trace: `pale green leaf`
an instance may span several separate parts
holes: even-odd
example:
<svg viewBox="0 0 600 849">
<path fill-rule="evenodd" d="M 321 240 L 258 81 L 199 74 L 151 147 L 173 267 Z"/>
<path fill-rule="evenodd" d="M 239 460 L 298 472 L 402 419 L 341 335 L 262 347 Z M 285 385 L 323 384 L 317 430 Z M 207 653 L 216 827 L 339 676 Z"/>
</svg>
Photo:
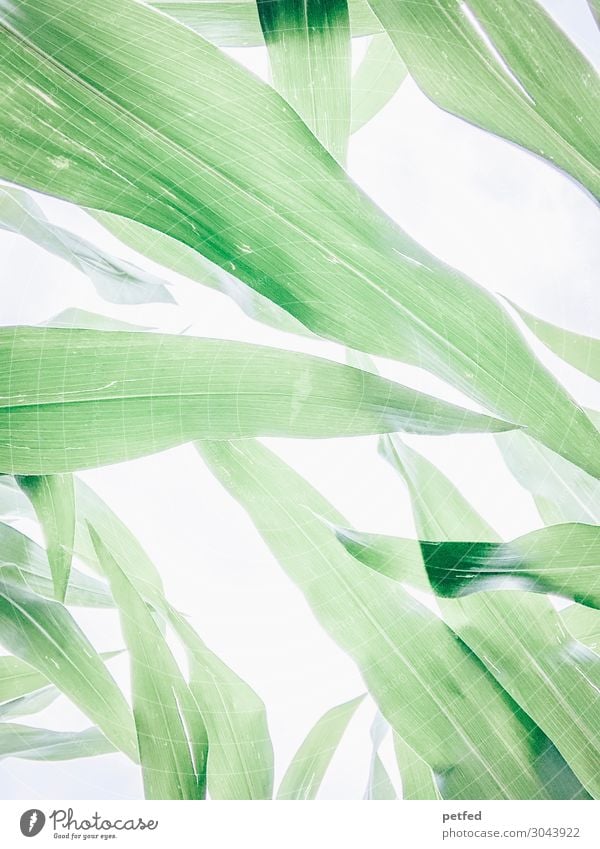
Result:
<svg viewBox="0 0 600 849">
<path fill-rule="evenodd" d="M 600 475 L 600 434 L 545 368 L 538 363 L 508 316 L 494 297 L 428 253 L 395 225 L 350 180 L 282 98 L 193 31 L 133 0 L 27 0 L 1 6 L 2 58 L 0 69 L 5 99 L 0 125 L 3 140 L 2 177 L 88 206 L 134 218 L 189 245 L 291 313 L 313 332 L 360 350 L 402 360 L 427 369 L 461 389 L 498 416 L 528 427 L 530 434 L 594 474 Z"/>
<path fill-rule="evenodd" d="M 292 759 L 281 782 L 277 795 L 277 799 L 298 800 L 315 799 L 328 767 L 349 723 L 365 696 L 359 696 L 326 712 L 311 729 Z"/>
<path fill-rule="evenodd" d="M 67 308 L 41 324 L 44 326 L 58 328 L 79 328 L 108 331 L 116 330 L 133 331 L 149 331 L 155 329 L 150 327 L 145 327 L 126 322 L 96 313 L 76 308 Z"/>
<path fill-rule="evenodd" d="M 90 278 L 99 296 L 108 301 L 119 304 L 174 303 L 174 299 L 162 280 L 130 263 L 112 256 L 87 240 L 48 221 L 40 207 L 28 193 L 14 187 L 0 186 L 0 228 L 23 236 L 59 258 L 63 259 Z"/>
<path fill-rule="evenodd" d="M 392 39 L 415 81 L 434 103 L 470 122 L 529 149 L 570 174 L 596 196 L 600 196 L 600 148 L 598 139 L 600 126 L 600 81 L 594 68 L 536 0 L 465 0 L 369 0 L 371 7 Z"/>
<path fill-rule="evenodd" d="M 0 759 L 10 757 L 41 761 L 57 761 L 91 757 L 114 752 L 115 748 L 97 727 L 93 727 L 74 732 L 64 732 L 8 723 L 0 723 Z"/>
<path fill-rule="evenodd" d="M 379 749 L 390 730 L 390 726 L 378 711 L 370 729 L 372 748 L 369 775 L 364 798 L 368 800 L 392 800 L 397 798 L 395 790 L 388 773 L 379 754 Z"/>
<path fill-rule="evenodd" d="M 402 798 L 409 800 L 442 800 L 434 774 L 429 766 L 399 735 L 394 733 L 394 746 L 399 769 L 402 781 Z"/>
<path fill-rule="evenodd" d="M 351 367 L 302 354 L 234 342 L 154 334 L 22 327 L 0 329 L 0 362 L 7 366 L 0 377 L 0 468 L 21 474 L 60 473 L 122 461 L 166 449 L 197 438 L 227 439 L 259 435 L 307 437 L 347 436 L 400 430 L 430 434 L 456 432 L 505 430 L 512 425 L 450 404 Z"/>
<path fill-rule="evenodd" d="M 47 555 L 52 577 L 55 597 L 60 601 L 65 600 L 71 569 L 75 529 L 75 503 L 72 474 L 59 474 L 55 475 L 20 476 L 15 479 L 31 501 L 44 534 Z"/>
<path fill-rule="evenodd" d="M 137 749 L 130 710 L 123 696 L 103 662 L 65 607 L 60 603 L 37 596 L 22 588 L 0 581 L 0 643 L 13 654 L 33 667 L 64 693 L 100 728 L 109 740 L 132 759 L 137 759 Z"/>
<path fill-rule="evenodd" d="M 352 79 L 351 90 L 351 132 L 354 133 L 371 120 L 393 97 L 406 77 L 407 69 L 386 32 L 373 36 L 366 51 L 365 55 Z"/>
</svg>

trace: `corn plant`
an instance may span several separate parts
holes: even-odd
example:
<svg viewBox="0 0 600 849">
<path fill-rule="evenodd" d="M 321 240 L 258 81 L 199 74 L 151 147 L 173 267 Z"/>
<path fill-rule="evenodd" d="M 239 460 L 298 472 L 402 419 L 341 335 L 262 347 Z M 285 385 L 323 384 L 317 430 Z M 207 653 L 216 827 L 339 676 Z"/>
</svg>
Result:
<svg viewBox="0 0 600 849">
<path fill-rule="evenodd" d="M 40 325 L 0 327 L 0 645 L 0 756 L 49 761 L 119 753 L 140 766 L 146 799 L 313 799 L 356 711 L 373 706 L 366 799 L 448 799 L 587 799 L 600 797 L 600 439 L 597 414 L 574 399 L 539 353 L 544 347 L 592 381 L 600 379 L 600 341 L 546 321 L 452 268 L 400 228 L 347 174 L 350 139 L 384 108 L 400 110 L 394 95 L 408 82 L 417 86 L 433 105 L 567 176 L 595 202 L 600 195 L 600 82 L 594 67 L 537 0 L 243 0 L 238 2 L 103 0 L 19 0 L 1 3 L 0 227 L 34 243 L 89 277 L 99 297 L 122 309 L 118 320 L 72 307 Z M 79 473 L 165 451 L 192 442 L 199 458 L 234 501 L 241 506 L 321 627 L 358 667 L 365 691 L 327 711 L 312 727 L 275 788 L 267 703 L 205 643 L 186 615 L 169 601 L 160 573 L 135 535 Z M 307 440 L 370 436 L 409 494 L 416 533 L 413 538 L 369 533 L 349 522 L 327 498 L 261 440 L 267 437 Z M 449 479 L 403 437 L 478 434 L 496 446 L 514 480 L 534 501 L 541 525 L 516 539 L 503 539 Z M 250 319 L 292 338 L 290 349 L 139 327 L 125 307 L 176 304 L 171 273 L 230 297 Z M 39 194 L 71 202 L 140 259 L 133 263 L 48 218 Z M 380 375 L 387 360 L 408 364 L 460 391 L 468 408 Z M 73 614 L 73 607 L 117 611 L 121 627 L 112 652 L 99 653 Z M 23 723 L 63 696 L 90 720 L 84 731 L 58 731 Z M 263 82 L 232 57 L 230 48 L 261 47 L 268 55 L 271 83 Z M 346 363 L 297 351 L 316 339 L 346 346 Z M 114 658 L 127 658 L 131 692 L 123 692 L 110 668 Z M 380 749 L 389 734 L 401 781 L 394 781 Z M 364 55 L 353 72 L 353 48 L 368 39 Z M 590 0 L 588 25 L 594 27 L 600 7 Z"/>
</svg>

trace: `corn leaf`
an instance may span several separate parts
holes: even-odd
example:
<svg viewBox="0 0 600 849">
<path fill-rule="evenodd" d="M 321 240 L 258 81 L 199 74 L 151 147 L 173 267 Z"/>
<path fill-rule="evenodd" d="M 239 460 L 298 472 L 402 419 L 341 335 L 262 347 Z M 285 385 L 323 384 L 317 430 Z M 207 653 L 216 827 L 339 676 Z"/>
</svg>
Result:
<svg viewBox="0 0 600 849">
<path fill-rule="evenodd" d="M 71 569 L 75 529 L 75 502 L 72 475 L 59 475 L 20 476 L 16 478 L 18 484 L 30 499 L 40 523 L 44 535 L 48 560 L 52 576 L 55 597 L 60 601 L 65 600 Z"/>
<path fill-rule="evenodd" d="M 62 732 L 10 723 L 0 723 L 0 758 L 12 757 L 42 761 L 56 761 L 91 757 L 114 752 L 115 748 L 97 727 L 93 727 L 74 732 Z"/>
<path fill-rule="evenodd" d="M 0 643 L 13 654 L 33 667 L 70 698 L 102 731 L 111 742 L 132 759 L 137 759 L 137 750 L 130 710 L 122 694 L 101 659 L 64 606 L 58 602 L 45 599 L 19 587 L 0 581 Z"/>
<path fill-rule="evenodd" d="M 284 308 L 315 333 L 359 349 L 423 366 L 467 393 L 495 414 L 529 428 L 529 433 L 592 473 L 600 476 L 600 434 L 529 350 L 509 317 L 492 296 L 432 256 L 395 226 L 347 177 L 281 97 L 191 30 L 133 0 L 27 0 L 1 6 L 3 59 L 0 70 L 6 95 L 0 126 L 4 141 L 1 176 L 84 205 L 134 218 L 189 245 Z"/>
<path fill-rule="evenodd" d="M 60 695 L 60 691 L 55 687 L 51 685 L 28 694 L 9 701 L 0 703 L 0 720 L 5 721 L 13 718 L 31 715 L 39 712 L 45 709 L 57 699 Z"/>
<path fill-rule="evenodd" d="M 295 0 L 257 0 L 258 13 L 269 55 L 273 83 L 276 88 L 301 117 L 326 149 L 342 164 L 346 160 L 350 123 L 351 39 L 347 0 L 304 0 L 300 4 Z"/>
<path fill-rule="evenodd" d="M 399 769 L 402 781 L 402 798 L 408 800 L 438 800 L 442 798 L 439 791 L 434 774 L 429 766 L 398 734 L 394 734 L 394 746 Z"/>
<path fill-rule="evenodd" d="M 28 193 L 14 187 L 0 186 L 0 228 L 23 236 L 54 255 L 66 261 L 90 278 L 99 296 L 105 300 L 116 304 L 174 303 L 174 299 L 170 293 L 166 284 L 153 275 L 130 263 L 112 256 L 85 239 L 48 221 L 42 210 Z"/>
<path fill-rule="evenodd" d="M 364 57 L 352 79 L 351 90 L 351 133 L 355 132 L 367 123 L 389 102 L 407 76 L 406 67 L 386 32 L 372 37 Z"/>
<path fill-rule="evenodd" d="M 536 0 L 525 3 L 520 0 L 440 0 L 369 0 L 370 5 L 395 44 L 411 75 L 427 96 L 444 109 L 474 124 L 527 148 L 567 172 L 596 196 L 600 195 L 599 147 L 600 81 L 594 68 Z"/>
<path fill-rule="evenodd" d="M 395 580 L 411 582 L 422 589 L 424 583 L 418 579 L 422 558 L 430 585 L 437 595 L 450 598 L 498 590 L 523 590 L 540 593 L 553 593 L 596 608 L 600 608 L 600 525 L 564 524 L 537 530 L 509 542 L 485 542 L 412 540 L 361 533 L 344 529 L 336 530 L 337 536 L 351 554 L 370 567 Z"/>
<path fill-rule="evenodd" d="M 291 761 L 281 782 L 277 795 L 277 799 L 298 800 L 315 799 L 328 767 L 349 723 L 365 696 L 359 696 L 326 712 L 311 729 Z"/>
<path fill-rule="evenodd" d="M 600 684 L 600 659 L 583 645 L 571 639 L 550 602 L 543 597 L 513 591 L 475 594 L 461 599 L 438 599 L 444 618 L 456 633 L 482 661 L 490 672 L 536 724 L 529 731 L 531 746 L 535 753 L 535 768 L 543 779 L 552 798 L 579 798 L 586 795 L 581 785 L 595 798 L 600 794 L 600 738 L 597 732 L 600 707 L 597 695 Z M 423 538 L 445 540 L 467 533 L 474 539 L 493 539 L 495 532 L 476 512 L 449 480 L 422 456 L 393 437 L 383 439 L 384 454 L 406 480 L 412 500 L 417 531 Z"/>
<path fill-rule="evenodd" d="M 18 586 L 24 587 L 33 592 L 50 598 L 54 597 L 54 587 L 47 555 L 45 550 L 15 528 L 0 522 L 0 580 Z M 66 603 L 75 606 L 104 608 L 115 606 L 106 584 L 74 568 L 71 574 L 71 578 L 66 595 Z"/>
<path fill-rule="evenodd" d="M 510 302 L 528 327 L 544 344 L 558 356 L 573 366 L 596 380 L 600 380 L 600 339 L 576 333 L 560 327 L 538 318 L 515 304 Z"/>
<path fill-rule="evenodd" d="M 39 689 L 46 687 L 49 683 L 47 678 L 33 667 L 17 657 L 10 655 L 0 656 L 0 702 L 12 701 Z"/>
<path fill-rule="evenodd" d="M 466 410 L 367 373 L 315 357 L 240 343 L 153 334 L 20 327 L 0 329 L 0 361 L 9 365 L 0 381 L 0 469 L 24 474 L 59 473 L 131 459 L 199 438 L 235 438 L 259 435 L 321 437 L 405 430 L 428 434 L 478 430 L 505 430 L 510 424 Z"/>
<path fill-rule="evenodd" d="M 256 46 L 264 43 L 258 13 L 256 0 L 219 0 L 208 2 L 204 0 L 156 0 L 151 5 L 175 18 L 196 31 L 212 42 L 224 47 Z M 368 35 L 381 29 L 379 22 L 373 14 L 365 0 L 348 0 L 353 36 Z"/>
<path fill-rule="evenodd" d="M 171 611 L 169 618 L 176 632 L 187 649 L 189 660 L 189 687 L 201 714 L 208 736 L 207 786 L 211 799 L 271 799 L 273 784 L 273 751 L 263 702 L 256 693 L 212 652 L 208 649 L 193 629 L 179 613 Z"/>
<path fill-rule="evenodd" d="M 200 454 L 225 488 L 241 503 L 289 577 L 298 585 L 320 623 L 330 635 L 356 662 L 369 690 L 387 721 L 441 777 L 444 798 L 542 798 L 545 792 L 530 763 L 527 737 L 513 704 L 483 666 L 446 625 L 396 583 L 365 568 L 347 554 L 325 522 L 341 524 L 344 519 L 310 485 L 267 449 L 253 441 L 198 443 Z"/>
<path fill-rule="evenodd" d="M 181 697 L 177 695 L 187 687 L 175 660 L 162 634 L 145 603 L 91 525 L 90 534 L 100 563 L 109 581 L 114 599 L 119 610 L 125 643 L 130 653 L 133 707 L 146 799 L 201 799 L 199 782 L 190 753 L 190 748 L 181 712 Z"/>
</svg>

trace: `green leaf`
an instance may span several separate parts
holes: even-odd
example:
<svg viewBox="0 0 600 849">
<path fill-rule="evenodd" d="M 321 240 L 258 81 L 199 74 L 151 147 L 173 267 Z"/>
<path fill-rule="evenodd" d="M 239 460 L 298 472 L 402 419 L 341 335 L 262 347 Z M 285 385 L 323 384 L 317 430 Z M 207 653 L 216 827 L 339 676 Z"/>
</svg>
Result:
<svg viewBox="0 0 600 849">
<path fill-rule="evenodd" d="M 52 685 L 41 689 L 36 690 L 28 694 L 9 701 L 0 703 L 0 720 L 4 721 L 8 718 L 21 717 L 37 713 L 45 709 L 57 699 L 60 695 L 60 691 Z"/>
<path fill-rule="evenodd" d="M 600 81 L 594 68 L 536 0 L 525 3 L 520 0 L 440 0 L 369 0 L 370 5 L 395 44 L 411 75 L 426 95 L 440 107 L 474 124 L 527 148 L 570 174 L 598 198 L 600 194 L 599 147 Z"/>
<path fill-rule="evenodd" d="M 418 578 L 421 562 L 425 565 L 429 583 L 437 595 L 450 598 L 491 591 L 518 590 L 541 593 L 552 593 L 600 609 L 600 525 L 564 524 L 540 529 L 508 542 L 441 541 L 414 540 L 359 533 L 342 529 L 336 530 L 338 538 L 349 552 L 366 565 L 395 580 L 413 582 L 417 587 L 424 588 Z"/>
<path fill-rule="evenodd" d="M 265 707 L 259 696 L 205 645 L 194 630 L 181 615 L 171 610 L 169 620 L 186 648 L 189 660 L 189 687 L 202 716 L 208 736 L 207 786 L 211 799 L 271 799 L 273 784 L 273 750 L 268 728 Z"/>
<path fill-rule="evenodd" d="M 0 723 L 0 758 L 13 757 L 41 761 L 57 761 L 91 757 L 114 752 L 115 748 L 97 727 L 93 727 L 74 732 L 62 732 L 16 724 Z"/>
<path fill-rule="evenodd" d="M 205 0 L 158 0 L 150 4 L 195 30 L 209 40 L 221 46 L 227 47 L 256 46 L 264 43 L 257 10 L 256 0 L 217 0 L 209 2 Z M 349 0 L 349 6 L 353 35 L 357 36 L 366 35 L 379 31 L 381 27 L 365 0 Z"/>
<path fill-rule="evenodd" d="M 0 468 L 21 474 L 60 473 L 132 459 L 198 438 L 226 439 L 261 435 L 307 437 L 345 436 L 401 430 L 428 434 L 511 428 L 510 424 L 474 413 L 359 370 L 315 357 L 242 343 L 153 334 L 24 327 L 0 329 L 0 363 L 7 365 L 0 378 Z"/>
<path fill-rule="evenodd" d="M 100 728 L 107 738 L 132 759 L 137 760 L 137 750 L 130 710 L 123 696 L 103 662 L 63 604 L 37 596 L 21 588 L 0 581 L 0 643 L 13 654 L 35 668 L 75 703 Z"/>
<path fill-rule="evenodd" d="M 325 522 L 344 524 L 343 518 L 310 485 L 262 445 L 252 441 L 199 443 L 198 451 L 223 485 L 244 507 L 287 574 L 303 592 L 315 616 L 332 638 L 355 660 L 375 701 L 387 721 L 442 777 L 444 798 L 543 798 L 544 788 L 531 768 L 527 737 L 514 706 L 484 667 L 444 623 L 397 584 L 365 568 L 346 553 Z"/>
<path fill-rule="evenodd" d="M 589 648 L 600 656 L 600 613 L 594 609 L 583 607 L 576 603 L 561 611 L 560 616 L 563 624 L 574 638 Z"/>
<path fill-rule="evenodd" d="M 88 210 L 92 216 L 113 235 L 129 247 L 155 262 L 204 286 L 214 289 L 231 298 L 247 316 L 279 330 L 306 336 L 312 335 L 304 326 L 290 314 L 266 297 L 180 241 L 136 221 L 109 213 L 96 210 Z"/>
<path fill-rule="evenodd" d="M 67 474 L 56 475 L 20 476 L 15 479 L 31 501 L 41 526 L 45 539 L 48 560 L 52 576 L 55 597 L 60 601 L 65 600 L 71 569 L 75 529 L 75 504 L 72 475 Z"/>
<path fill-rule="evenodd" d="M 196 799 L 202 797 L 181 712 L 181 691 L 186 691 L 187 687 L 175 660 L 162 634 L 145 603 L 94 529 L 90 524 L 89 530 L 99 561 L 109 581 L 114 599 L 119 610 L 124 639 L 130 654 L 133 708 L 144 783 L 146 799 Z"/>
<path fill-rule="evenodd" d="M 408 800 L 442 800 L 434 774 L 429 766 L 398 734 L 394 734 L 394 747 L 402 781 L 402 798 Z"/>
<path fill-rule="evenodd" d="M 600 339 L 579 334 L 557 326 L 539 318 L 521 308 L 511 301 L 509 301 L 532 332 L 551 350 L 558 356 L 573 366 L 596 380 L 600 380 Z"/>
<path fill-rule="evenodd" d="M 371 726 L 370 733 L 372 744 L 372 750 L 368 782 L 364 797 L 368 800 L 392 800 L 397 798 L 396 793 L 388 773 L 379 755 L 379 749 L 390 729 L 389 725 L 380 713 L 378 712 Z"/>
<path fill-rule="evenodd" d="M 351 133 L 355 132 L 371 120 L 393 97 L 406 77 L 407 69 L 386 32 L 373 35 L 362 61 L 352 79 L 351 98 Z"/>
<path fill-rule="evenodd" d="M 16 699 L 42 688 L 48 684 L 48 679 L 34 668 L 19 658 L 11 655 L 0 656 L 0 701 L 2 702 Z"/>
<path fill-rule="evenodd" d="M 81 328 L 106 331 L 120 330 L 129 331 L 149 331 L 155 329 L 154 328 L 137 325 L 88 311 L 76 308 L 68 308 L 60 312 L 41 324 L 44 326 L 58 328 Z"/>
<path fill-rule="evenodd" d="M 515 433 L 513 439 L 511 435 L 497 439 L 498 446 L 509 469 L 519 483 L 532 494 L 537 508 L 544 522 L 549 525 L 567 522 L 577 522 L 593 524 L 600 524 L 600 481 L 552 451 L 522 433 Z"/>
<path fill-rule="evenodd" d="M 346 160 L 350 123 L 351 40 L 347 0 L 257 0 L 258 13 L 269 55 L 273 84 L 304 121 L 327 150 L 342 164 Z"/>
<path fill-rule="evenodd" d="M 291 761 L 281 782 L 276 799 L 299 800 L 315 799 L 331 760 L 355 712 L 364 699 L 362 695 L 327 711 L 311 729 Z"/>
<path fill-rule="evenodd" d="M 119 304 L 174 303 L 174 299 L 162 280 L 130 263 L 112 256 L 85 239 L 48 221 L 43 212 L 28 193 L 12 187 L 0 186 L 0 228 L 23 236 L 59 258 L 63 259 L 90 278 L 99 296 L 107 301 Z"/>
<path fill-rule="evenodd" d="M 46 0 L 25 0 L 1 6 L 4 103 L 0 126 L 3 138 L 2 177 L 90 206 L 136 219 L 189 245 L 288 311 L 316 334 L 371 353 L 398 359 L 427 369 L 464 391 L 494 414 L 529 428 L 529 433 L 590 472 L 600 476 L 600 435 L 547 370 L 538 363 L 507 314 L 494 297 L 431 255 L 398 228 L 354 184 L 279 95 L 188 28 L 134 0 Z"/>
<path fill-rule="evenodd" d="M 600 795 L 600 754 L 600 704 L 596 696 L 600 688 L 600 658 L 570 637 L 549 600 L 531 594 L 511 591 L 475 594 L 461 599 L 438 599 L 443 616 L 453 630 L 479 658 L 506 691 L 536 724 L 528 731 L 536 769 L 552 798 L 579 798 L 585 795 L 581 785 L 596 798 Z M 476 512 L 450 481 L 431 463 L 394 437 L 383 439 L 384 454 L 405 479 L 410 492 L 418 535 L 424 538 L 446 540 L 467 533 L 474 539 L 494 539 L 495 532 Z"/>
<path fill-rule="evenodd" d="M 52 598 L 55 593 L 46 551 L 15 528 L 0 522 L 0 580 L 18 586 L 24 587 L 32 592 Z M 105 583 L 74 569 L 66 592 L 66 603 L 75 606 L 105 608 L 114 607 L 114 602 Z"/>
</svg>

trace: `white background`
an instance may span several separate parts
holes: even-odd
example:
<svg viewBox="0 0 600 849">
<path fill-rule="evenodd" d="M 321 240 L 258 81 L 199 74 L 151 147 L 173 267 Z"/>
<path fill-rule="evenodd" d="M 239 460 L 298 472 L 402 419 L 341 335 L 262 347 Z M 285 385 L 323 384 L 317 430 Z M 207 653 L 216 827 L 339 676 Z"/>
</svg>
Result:
<svg viewBox="0 0 600 849">
<path fill-rule="evenodd" d="M 600 248 L 597 207 L 578 185 L 543 161 L 439 111 L 408 81 L 380 115 L 351 139 L 349 162 L 351 176 L 404 228 L 430 250 L 493 291 L 503 293 L 537 315 L 578 331 L 600 336 L 597 289 Z M 255 688 L 267 704 L 278 778 L 312 724 L 329 708 L 365 690 L 354 665 L 321 630 L 301 596 L 271 556 L 241 508 L 224 493 L 189 445 L 163 454 L 82 474 L 138 537 L 160 569 L 170 600 L 188 614 L 206 643 Z M 342 347 L 284 335 L 251 321 L 227 297 L 164 271 L 125 248 L 76 208 L 49 198 L 38 198 L 49 217 L 171 281 L 178 306 L 115 307 L 100 300 L 86 277 L 18 236 L 0 231 L 3 324 L 37 323 L 73 305 L 166 331 L 235 339 L 307 351 L 343 361 Z M 413 533 L 409 502 L 400 480 L 377 455 L 375 438 L 319 441 L 264 440 L 315 485 L 361 530 L 403 534 Z M 441 467 L 506 539 L 542 525 L 529 496 L 510 477 L 489 435 L 407 439 Z M 10 759 L 0 762 L 0 798 L 109 799 L 142 797 L 139 770 L 116 754 L 87 761 L 42 764 Z M 366 782 L 370 750 L 368 729 L 375 707 L 368 701 L 360 709 L 322 786 L 321 799 L 361 798 Z M 546 6 L 592 60 L 600 59 L 600 41 L 584 0 L 546 0 Z M 379 362 L 385 375 L 471 407 L 470 401 L 422 371 L 393 363 Z M 121 646 L 116 614 L 77 612 L 77 618 L 100 651 Z M 600 407 L 592 382 L 536 345 L 536 350 L 581 402 Z M 63 730 L 85 727 L 89 722 L 62 698 L 53 707 L 24 721 Z M 267 60 L 262 49 L 229 51 L 263 77 Z M 127 689 L 127 664 L 119 659 L 110 668 Z M 397 776 L 389 750 L 385 759 L 395 780 Z M 363 39 L 355 45 L 357 61 L 366 47 Z"/>
</svg>

